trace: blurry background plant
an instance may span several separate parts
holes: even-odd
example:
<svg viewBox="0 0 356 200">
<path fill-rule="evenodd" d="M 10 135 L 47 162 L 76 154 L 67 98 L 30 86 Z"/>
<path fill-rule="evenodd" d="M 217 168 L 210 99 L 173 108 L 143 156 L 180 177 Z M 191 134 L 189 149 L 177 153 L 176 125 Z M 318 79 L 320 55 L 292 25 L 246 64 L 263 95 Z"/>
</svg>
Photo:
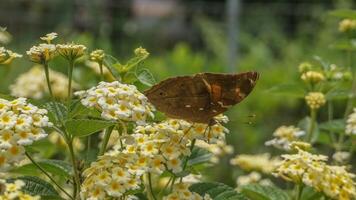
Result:
<svg viewBox="0 0 356 200">
<path fill-rule="evenodd" d="M 88 88 L 93 86 L 105 76 L 105 80 L 113 80 L 117 77 L 107 68 L 113 64 L 122 70 L 119 76 L 129 83 L 135 83 L 141 91 L 154 82 L 151 76 L 147 86 L 146 67 L 158 81 L 170 76 L 197 73 L 203 71 L 226 72 L 233 71 L 258 70 L 262 75 L 255 90 L 247 100 L 227 112 L 231 120 L 227 125 L 231 134 L 227 134 L 227 144 L 232 146 L 208 146 L 204 144 L 197 144 L 214 154 L 211 161 L 215 163 L 218 155 L 220 164 L 203 169 L 209 172 L 205 179 L 215 180 L 234 185 L 239 175 L 250 173 L 245 180 L 240 178 L 240 184 L 250 179 L 258 183 L 265 178 L 258 169 L 233 168 L 229 163 L 232 148 L 236 154 L 259 154 L 268 151 L 275 155 L 281 151 L 263 145 L 269 139 L 272 146 L 279 146 L 288 151 L 293 140 L 299 141 L 308 139 L 322 154 L 335 157 L 336 162 L 353 164 L 355 158 L 348 148 L 355 145 L 345 138 L 355 134 L 355 114 L 349 115 L 355 105 L 354 94 L 350 94 L 353 76 L 351 68 L 355 69 L 355 18 L 354 12 L 340 9 L 356 8 L 354 1 L 277 1 L 240 1 L 236 34 L 237 42 L 227 37 L 229 28 L 228 19 L 228 1 L 201 0 L 187 1 L 172 0 L 168 1 L 154 0 L 124 0 L 119 3 L 113 0 L 71 1 L 18 1 L 2 0 L 0 10 L 0 25 L 8 28 L 0 30 L 0 42 L 6 49 L 0 50 L 0 64 L 3 58 L 7 61 L 11 56 L 7 49 L 23 54 L 43 33 L 55 31 L 62 35 L 54 42 L 73 41 L 86 46 L 89 55 L 78 59 L 73 71 L 74 89 Z M 22 91 L 13 88 L 28 89 L 28 97 L 37 98 L 49 98 L 42 67 L 35 66 L 24 59 L 11 59 L 11 65 L 0 66 L 0 73 L 5 75 L 0 82 L 1 93 L 10 93 L 16 96 L 26 96 Z M 65 99 L 67 95 L 68 78 L 63 75 L 68 75 L 66 61 L 57 56 L 51 60 L 49 73 L 54 96 Z M 64 156 L 50 142 L 59 143 L 49 136 L 49 140 L 40 141 L 35 147 L 44 150 L 41 154 L 47 158 Z M 105 49 L 105 55 L 114 55 L 120 62 L 113 58 L 107 63 L 102 63 L 90 53 L 98 48 Z M 150 51 L 150 58 L 142 62 L 144 52 L 136 51 L 132 60 L 132 50 L 141 45 Z M 238 49 L 231 66 L 228 45 L 234 43 Z M 127 69 L 139 60 L 140 68 L 127 73 Z M 80 150 L 82 141 L 74 142 L 76 152 Z M 42 76 L 33 76 L 27 75 L 41 70 Z M 285 131 L 286 126 L 294 130 Z M 267 177 L 282 185 L 272 177 Z M 136 82 L 135 76 L 142 79 Z M 101 73 L 101 65 L 105 67 Z M 231 176 L 231 168 L 235 170 Z"/>
</svg>

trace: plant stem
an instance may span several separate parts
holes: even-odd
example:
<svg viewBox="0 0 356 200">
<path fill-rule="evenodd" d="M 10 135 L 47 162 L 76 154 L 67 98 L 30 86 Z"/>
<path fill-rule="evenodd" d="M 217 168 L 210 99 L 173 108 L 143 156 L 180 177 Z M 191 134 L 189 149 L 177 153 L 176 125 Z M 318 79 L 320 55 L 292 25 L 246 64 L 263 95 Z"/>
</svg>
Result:
<svg viewBox="0 0 356 200">
<path fill-rule="evenodd" d="M 71 199 L 74 199 L 70 194 L 57 183 L 51 175 L 47 172 L 32 158 L 28 152 L 25 152 L 25 154 L 34 165 L 48 177 L 61 191 Z"/>
<path fill-rule="evenodd" d="M 103 81 L 104 81 L 103 67 L 103 63 L 101 62 L 97 63 L 99 64 L 100 72 L 100 80 Z"/>
<path fill-rule="evenodd" d="M 330 123 L 333 119 L 333 104 L 331 100 L 327 102 L 328 108 L 328 122 Z M 335 135 L 333 131 L 329 130 L 329 136 L 332 144 L 334 145 L 336 143 L 336 139 Z"/>
<path fill-rule="evenodd" d="M 297 188 L 296 200 L 301 200 L 301 198 L 303 191 L 303 187 L 304 189 L 303 184 L 299 184 L 298 183 Z"/>
<path fill-rule="evenodd" d="M 348 66 L 352 73 L 353 80 L 349 97 L 348 98 L 345 110 L 344 117 L 345 118 L 347 118 L 348 115 L 352 109 L 353 104 L 353 100 L 356 96 L 356 69 L 353 69 L 352 56 L 352 51 L 348 51 Z"/>
<path fill-rule="evenodd" d="M 75 156 L 73 148 L 73 141 L 72 139 L 68 140 L 67 138 L 67 143 L 69 148 L 71 160 L 72 161 L 72 165 L 74 173 L 74 191 L 75 191 L 74 194 L 75 199 L 77 199 L 79 194 L 81 185 L 80 176 L 78 172 L 77 162 Z"/>
<path fill-rule="evenodd" d="M 71 100 L 72 86 L 72 76 L 74 65 L 74 60 L 72 59 L 70 60 L 69 61 L 68 76 L 68 109 L 70 104 Z"/>
<path fill-rule="evenodd" d="M 308 129 L 307 142 L 311 143 L 313 138 L 313 134 L 315 126 L 316 118 L 316 113 L 317 115 L 316 109 L 311 109 L 310 112 L 310 119 L 311 117 L 309 127 Z"/>
<path fill-rule="evenodd" d="M 149 188 L 150 194 L 154 200 L 156 200 L 156 197 L 155 197 L 152 185 L 152 181 L 151 174 L 152 173 L 148 172 L 148 178 Z"/>
<path fill-rule="evenodd" d="M 51 86 L 49 74 L 49 66 L 47 62 L 44 62 L 43 64 L 45 72 L 46 80 L 49 92 L 52 99 L 54 99 L 54 98 Z"/>
<path fill-rule="evenodd" d="M 108 142 L 110 138 L 112 131 L 114 127 L 115 126 L 111 126 L 106 129 L 105 130 L 104 136 L 100 150 L 98 156 L 100 156 L 104 154 L 106 150 Z"/>
</svg>

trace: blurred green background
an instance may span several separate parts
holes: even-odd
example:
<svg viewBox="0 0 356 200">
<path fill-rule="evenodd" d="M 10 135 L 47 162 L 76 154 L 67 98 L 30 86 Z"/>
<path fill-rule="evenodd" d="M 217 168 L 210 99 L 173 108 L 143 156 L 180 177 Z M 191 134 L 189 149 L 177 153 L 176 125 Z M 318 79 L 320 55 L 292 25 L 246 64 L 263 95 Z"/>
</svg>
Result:
<svg viewBox="0 0 356 200">
<path fill-rule="evenodd" d="M 275 128 L 281 125 L 294 125 L 309 112 L 303 105 L 303 100 L 286 96 L 273 94 L 269 89 L 281 83 L 299 81 L 297 66 L 304 61 L 313 61 L 316 55 L 327 61 L 341 66 L 346 63 L 345 54 L 328 47 L 340 37 L 337 28 L 338 20 L 329 16 L 328 12 L 335 9 L 355 8 L 356 2 L 351 0 L 240 0 L 235 8 L 231 1 L 207 0 L 9 0 L 0 0 L 0 26 L 6 27 L 13 37 L 7 48 L 22 54 L 39 41 L 39 37 L 49 32 L 57 32 L 60 37 L 56 42 L 71 41 L 87 45 L 89 51 L 100 47 L 123 62 L 133 55 L 133 50 L 140 45 L 150 51 L 150 56 L 144 64 L 154 75 L 157 81 L 172 76 L 191 74 L 208 71 L 215 72 L 240 72 L 253 69 L 261 73 L 261 77 L 254 91 L 245 101 L 229 110 L 227 114 L 230 119 L 228 126 L 230 133 L 227 137 L 228 143 L 234 145 L 235 153 L 262 153 L 267 151 L 263 143 L 270 138 Z M 10 72 L 3 80 L 2 93 L 8 92 L 5 86 L 11 84 L 19 74 L 28 70 L 33 64 L 24 59 L 14 61 L 11 67 Z M 211 173 L 216 175 L 217 180 L 231 184 L 235 181 L 230 170 L 229 159 L 225 158 Z M 94 84 L 98 79 L 84 66 L 77 66 L 74 79 L 85 88 Z M 66 74 L 65 62 L 59 59 L 50 66 Z M 336 115 L 341 115 L 336 109 Z M 4 75 L 4 68 L 0 72 Z"/>
</svg>

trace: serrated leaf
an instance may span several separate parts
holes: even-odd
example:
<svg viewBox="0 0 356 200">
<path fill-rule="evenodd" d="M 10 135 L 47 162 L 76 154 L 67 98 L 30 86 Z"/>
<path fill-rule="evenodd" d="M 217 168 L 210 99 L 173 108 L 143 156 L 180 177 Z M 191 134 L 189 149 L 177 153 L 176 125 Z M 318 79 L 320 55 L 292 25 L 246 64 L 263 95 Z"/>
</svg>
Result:
<svg viewBox="0 0 356 200">
<path fill-rule="evenodd" d="M 72 120 L 68 120 L 65 124 L 67 131 L 74 136 L 81 137 L 87 136 L 104 129 L 110 126 L 112 126 L 116 124 L 115 122 L 101 120 L 87 119 L 70 119 Z"/>
<path fill-rule="evenodd" d="M 147 58 L 149 54 L 137 54 L 139 55 L 134 55 L 136 56 L 127 61 L 128 62 L 124 65 L 123 70 L 125 72 L 129 71 L 131 69 L 139 64 Z"/>
<path fill-rule="evenodd" d="M 215 182 L 204 182 L 202 183 L 197 183 L 190 186 L 190 191 L 195 192 L 203 196 L 207 194 L 214 200 L 249 200 L 242 194 L 241 194 L 234 190 L 235 189 L 224 184 Z"/>
<path fill-rule="evenodd" d="M 249 198 L 255 200 L 290 200 L 290 198 L 287 193 L 280 189 L 276 187 L 272 186 L 264 186 L 256 184 L 249 184 L 251 185 L 242 186 L 241 189 L 241 193 L 248 197 Z"/>
<path fill-rule="evenodd" d="M 49 114 L 48 112 L 49 120 L 52 122 L 57 125 L 61 125 L 61 124 L 67 117 L 68 112 L 66 106 L 59 102 L 49 102 L 44 105 L 44 108 L 48 110 Z"/>
<path fill-rule="evenodd" d="M 339 133 L 345 131 L 345 121 L 342 119 L 336 119 L 334 120 L 333 120 L 321 123 L 320 125 L 319 123 L 319 127 L 321 130 L 328 131 L 337 132 Z"/>
<path fill-rule="evenodd" d="M 302 84 L 293 83 L 295 84 L 283 84 L 275 86 L 271 88 L 266 91 L 267 92 L 271 94 L 276 94 L 287 95 L 291 97 L 303 98 L 305 94 L 305 90 L 304 89 L 301 85 Z"/>
<path fill-rule="evenodd" d="M 156 82 L 153 76 L 149 70 L 144 68 L 142 69 L 141 69 L 136 72 L 136 76 L 139 81 L 145 85 L 150 86 L 150 87 L 154 85 Z"/>
<path fill-rule="evenodd" d="M 104 66 L 106 66 L 108 70 L 109 70 L 116 80 L 120 81 L 121 79 L 120 72 L 118 68 L 118 67 L 120 64 L 117 59 L 110 55 L 106 55 L 103 62 Z"/>
<path fill-rule="evenodd" d="M 45 197 L 53 196 L 51 197 L 57 197 L 60 199 L 61 199 L 58 193 L 51 184 L 44 180 L 40 178 L 33 176 L 22 176 L 24 177 L 19 177 L 15 179 L 11 179 L 8 181 L 12 182 L 16 180 L 22 180 L 25 184 L 25 185 L 22 189 L 25 193 L 33 195 L 38 195 L 45 198 L 41 198 L 43 199 L 49 199 Z"/>
<path fill-rule="evenodd" d="M 137 81 L 137 78 L 135 73 L 131 71 L 130 71 L 126 73 L 125 74 L 123 78 L 123 83 L 131 84 Z"/>
<path fill-rule="evenodd" d="M 42 160 L 37 162 L 41 167 L 51 174 L 60 176 L 64 178 L 71 178 L 71 173 L 72 175 L 71 169 L 72 169 L 70 164 L 66 162 L 59 160 L 55 160 L 45 159 L 47 160 Z M 20 173 L 24 175 L 31 175 L 35 171 L 38 169 L 33 163 L 29 163 L 13 169 L 13 170 L 10 171 L 13 173 Z"/>
<path fill-rule="evenodd" d="M 194 148 L 190 157 L 187 164 L 189 166 L 200 164 L 204 163 L 209 162 L 212 156 L 212 154 L 208 151 L 204 149 L 200 148 Z"/>
<path fill-rule="evenodd" d="M 346 9 L 340 9 L 332 11 L 331 12 L 330 10 L 329 15 L 336 17 L 343 18 L 347 18 L 356 19 L 356 10 Z"/>
</svg>

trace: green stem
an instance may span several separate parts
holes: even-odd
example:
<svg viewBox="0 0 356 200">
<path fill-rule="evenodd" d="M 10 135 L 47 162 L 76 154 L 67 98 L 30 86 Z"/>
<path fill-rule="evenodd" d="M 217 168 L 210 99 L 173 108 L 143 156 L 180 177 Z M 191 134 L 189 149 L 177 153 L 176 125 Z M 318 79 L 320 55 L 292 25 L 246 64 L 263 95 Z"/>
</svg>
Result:
<svg viewBox="0 0 356 200">
<path fill-rule="evenodd" d="M 173 179 L 173 177 L 170 177 L 165 186 L 163 186 L 165 187 L 161 189 L 157 196 L 159 196 L 160 197 L 163 191 L 164 192 L 166 190 L 169 184 Z"/>
<path fill-rule="evenodd" d="M 71 160 L 74 173 L 74 195 L 77 200 L 79 198 L 78 194 L 79 195 L 81 185 L 80 176 L 78 170 L 77 163 L 74 152 L 73 145 L 73 141 L 71 138 L 69 141 L 67 137 L 67 143 L 69 148 Z"/>
<path fill-rule="evenodd" d="M 313 134 L 315 126 L 317 111 L 316 109 L 311 109 L 310 112 L 310 119 L 311 117 L 310 121 L 311 120 L 309 125 L 307 138 L 307 142 L 311 143 L 313 138 Z"/>
<path fill-rule="evenodd" d="M 333 119 L 333 104 L 331 100 L 327 102 L 328 108 L 328 121 L 330 124 Z M 329 130 L 329 136 L 332 144 L 334 145 L 336 142 L 336 137 L 333 131 Z"/>
<path fill-rule="evenodd" d="M 354 69 L 353 70 L 352 55 L 352 51 L 348 51 L 348 62 L 349 68 L 352 72 L 353 81 L 352 84 L 350 94 L 348 98 L 345 110 L 344 116 L 345 120 L 350 112 L 351 112 L 353 104 L 354 103 L 353 100 L 356 96 L 356 68 Z"/>
<path fill-rule="evenodd" d="M 185 170 L 187 165 L 190 158 L 190 156 L 187 156 L 184 162 L 182 170 L 183 172 Z M 193 139 L 191 143 L 190 149 L 191 155 L 196 142 L 196 139 Z M 180 179 L 180 182 L 182 182 L 183 178 L 182 176 Z"/>
<path fill-rule="evenodd" d="M 49 67 L 47 62 L 44 62 L 43 64 L 45 72 L 46 80 L 49 92 L 52 99 L 54 99 L 54 98 L 51 86 L 49 74 Z"/>
<path fill-rule="evenodd" d="M 98 155 L 100 156 L 104 154 L 106 150 L 107 146 L 109 140 L 114 127 L 115 126 L 112 126 L 108 127 L 105 131 L 104 136 L 100 150 Z"/>
<path fill-rule="evenodd" d="M 148 178 L 149 188 L 150 194 L 154 200 L 156 200 L 156 197 L 155 197 L 152 185 L 152 182 L 151 173 L 148 173 Z"/>
<path fill-rule="evenodd" d="M 302 195 L 303 191 L 303 187 L 304 188 L 302 184 L 298 184 L 297 187 L 297 191 L 296 200 L 301 200 Z"/>
<path fill-rule="evenodd" d="M 72 76 L 74 65 L 74 60 L 69 60 L 68 76 L 68 108 L 69 106 L 71 101 L 72 85 Z"/>
<path fill-rule="evenodd" d="M 104 81 L 103 67 L 103 66 L 102 62 L 97 63 L 99 64 L 100 72 L 100 80 L 103 81 Z"/>
<path fill-rule="evenodd" d="M 25 152 L 25 154 L 34 165 L 48 177 L 62 192 L 71 199 L 74 199 L 70 194 L 57 183 L 51 175 L 47 172 L 32 158 L 28 152 Z"/>
</svg>

